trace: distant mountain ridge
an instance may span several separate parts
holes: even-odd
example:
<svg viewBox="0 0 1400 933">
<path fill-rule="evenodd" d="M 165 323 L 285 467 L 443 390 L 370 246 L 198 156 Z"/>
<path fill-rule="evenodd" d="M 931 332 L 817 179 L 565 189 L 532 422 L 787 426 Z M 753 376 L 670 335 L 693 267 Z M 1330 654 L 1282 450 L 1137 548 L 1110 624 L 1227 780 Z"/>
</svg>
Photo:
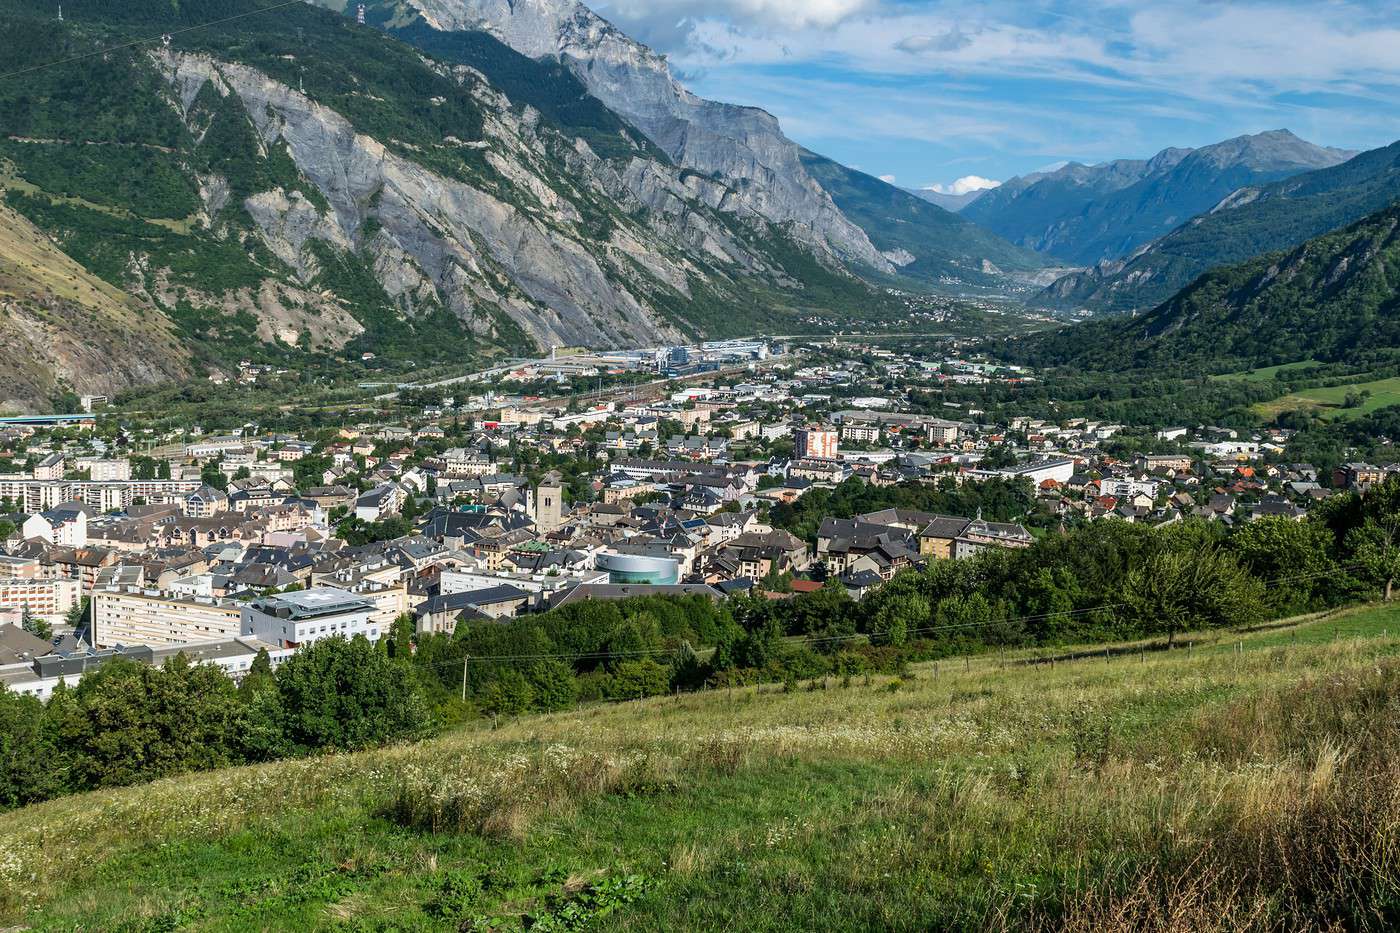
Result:
<svg viewBox="0 0 1400 933">
<path fill-rule="evenodd" d="M 1246 187 L 1233 192 L 1213 208 L 1123 260 L 1106 262 L 1059 279 L 1034 298 L 1032 304 L 1065 309 L 1087 309 L 1098 312 L 1147 310 L 1166 300 L 1211 267 L 1242 261 L 1265 252 L 1290 248 L 1310 238 L 1343 227 L 1400 199 L 1400 147 L 1400 143 L 1363 153 L 1343 163 L 1262 186 Z"/>
<path fill-rule="evenodd" d="M 1346 228 L 1310 240 L 1286 252 L 1273 253 L 1206 273 L 1180 293 L 1143 316 L 1105 318 L 1026 339 L 1014 352 L 1040 365 L 1071 365 L 1102 369 L 1170 368 L 1173 372 L 1220 372 L 1310 359 L 1338 360 L 1365 348 L 1400 347 L 1400 204 L 1394 204 Z"/>
<path fill-rule="evenodd" d="M 929 188 L 911 188 L 906 190 L 911 194 L 953 213 L 961 212 L 992 189 L 978 189 L 959 194 L 953 194 L 936 191 Z"/>
<path fill-rule="evenodd" d="M 964 210 L 961 214 L 1016 244 L 1057 257 L 1067 263 L 1085 266 L 1124 257 L 1212 207 L 1238 188 L 1265 183 L 1344 162 L 1356 153 L 1318 146 L 1300 139 L 1285 129 L 1228 140 L 1198 149 L 1167 149 L 1146 160 L 1118 160 L 1093 167 L 1073 163 L 1053 172 L 1014 179 L 991 191 Z"/>
<path fill-rule="evenodd" d="M 845 214 L 870 233 L 872 242 L 902 275 L 926 282 L 973 288 L 996 288 L 1004 293 L 1015 288 L 1017 283 L 1029 284 L 1047 263 L 1039 254 L 1015 246 L 959 216 L 874 177 L 805 150 L 801 155 L 806 170 L 819 182 Z"/>
</svg>

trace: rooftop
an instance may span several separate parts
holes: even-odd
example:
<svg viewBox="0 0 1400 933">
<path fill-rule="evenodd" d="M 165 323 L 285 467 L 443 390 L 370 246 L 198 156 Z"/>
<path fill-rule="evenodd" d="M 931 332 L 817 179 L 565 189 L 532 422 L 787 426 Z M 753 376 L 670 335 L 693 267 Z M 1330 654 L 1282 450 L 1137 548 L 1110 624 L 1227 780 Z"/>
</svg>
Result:
<svg viewBox="0 0 1400 933">
<path fill-rule="evenodd" d="M 302 591 L 286 593 L 257 600 L 253 604 L 254 608 L 267 614 L 289 619 L 298 620 L 372 609 L 372 605 L 361 597 L 338 588 L 322 586 Z"/>
</svg>

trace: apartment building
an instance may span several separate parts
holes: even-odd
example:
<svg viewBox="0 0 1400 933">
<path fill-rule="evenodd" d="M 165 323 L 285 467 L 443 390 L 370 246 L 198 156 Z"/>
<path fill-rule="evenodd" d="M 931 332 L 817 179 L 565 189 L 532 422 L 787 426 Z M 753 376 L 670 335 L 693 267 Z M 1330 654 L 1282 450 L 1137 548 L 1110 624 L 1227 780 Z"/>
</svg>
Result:
<svg viewBox="0 0 1400 933">
<path fill-rule="evenodd" d="M 795 459 L 834 460 L 838 454 L 838 439 L 837 432 L 830 428 L 811 426 L 795 432 Z"/>
<path fill-rule="evenodd" d="M 237 638 L 241 632 L 241 606 L 230 601 L 207 597 L 183 596 L 167 591 L 134 587 L 96 589 L 92 595 L 93 643 L 100 648 L 121 645 L 143 644 L 156 647 Z"/>
<path fill-rule="evenodd" d="M 56 623 L 61 621 L 74 606 L 80 604 L 81 592 L 79 581 L 69 579 L 50 579 L 44 580 L 16 578 L 0 579 L 0 610 L 28 611 L 34 616 Z"/>
<path fill-rule="evenodd" d="M 376 613 L 376 607 L 366 598 L 332 587 L 316 587 L 307 590 L 263 598 L 243 607 L 243 634 L 280 647 L 301 647 L 326 637 L 352 638 L 357 635 L 363 635 L 372 641 L 377 641 L 384 630 L 383 624 L 371 621 L 370 616 Z"/>
</svg>

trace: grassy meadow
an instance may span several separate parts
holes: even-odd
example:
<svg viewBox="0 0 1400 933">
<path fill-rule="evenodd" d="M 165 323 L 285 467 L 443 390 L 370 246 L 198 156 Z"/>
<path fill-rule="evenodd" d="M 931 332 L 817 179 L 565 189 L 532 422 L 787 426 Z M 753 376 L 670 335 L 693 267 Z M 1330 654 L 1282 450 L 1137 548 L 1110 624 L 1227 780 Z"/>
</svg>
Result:
<svg viewBox="0 0 1400 933">
<path fill-rule="evenodd" d="M 1152 642 L 1061 653 L 991 655 L 916 666 L 905 676 L 718 691 L 576 710 L 467 729 L 421 745 L 208 773 L 54 801 L 0 817 L 0 926 L 48 930 L 575 930 L 1186 930 L 1393 929 L 1400 923 L 1400 608 L 1372 607 L 1250 632 L 1188 636 L 1171 652 Z"/>
<path fill-rule="evenodd" d="M 1336 386 L 1303 389 L 1270 401 L 1254 405 L 1252 410 L 1263 419 L 1272 420 L 1285 411 L 1307 411 L 1317 413 L 1327 418 L 1355 418 L 1400 403 L 1400 376 Z M 1348 393 L 1370 391 L 1372 395 L 1354 408 L 1343 408 Z"/>
<path fill-rule="evenodd" d="M 1219 381 L 1234 381 L 1257 382 L 1269 381 L 1321 365 L 1317 360 L 1305 360 L 1296 362 L 1281 364 L 1233 373 L 1223 374 L 1211 377 Z"/>
</svg>

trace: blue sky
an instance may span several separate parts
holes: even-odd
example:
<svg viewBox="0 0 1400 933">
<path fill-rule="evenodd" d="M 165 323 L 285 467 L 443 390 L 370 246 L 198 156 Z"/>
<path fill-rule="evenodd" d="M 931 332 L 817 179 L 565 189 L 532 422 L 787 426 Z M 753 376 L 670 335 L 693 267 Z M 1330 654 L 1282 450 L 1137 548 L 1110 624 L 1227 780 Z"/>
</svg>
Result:
<svg viewBox="0 0 1400 933">
<path fill-rule="evenodd" d="M 1311 142 L 1348 148 L 1371 148 L 1400 139 L 1400 3 L 1269 0 L 1253 3 L 1190 0 L 1168 3 L 1115 0 L 959 3 L 918 0 L 588 0 L 597 11 L 670 58 L 673 68 L 694 91 L 710 98 L 761 106 L 780 116 L 788 135 L 819 152 L 911 188 L 951 182 L 970 175 L 1002 180 L 1067 160 L 1094 162 L 1121 157 L 1145 157 L 1169 146 L 1197 146 L 1246 133 L 1286 127 Z"/>
</svg>

